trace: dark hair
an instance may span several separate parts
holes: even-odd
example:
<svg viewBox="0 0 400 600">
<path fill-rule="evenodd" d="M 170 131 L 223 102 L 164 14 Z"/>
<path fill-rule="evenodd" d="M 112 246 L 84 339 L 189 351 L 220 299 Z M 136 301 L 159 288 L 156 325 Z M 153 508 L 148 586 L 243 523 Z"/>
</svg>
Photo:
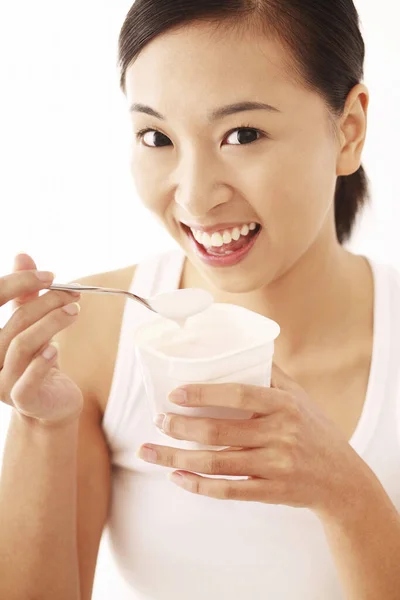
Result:
<svg viewBox="0 0 400 600">
<path fill-rule="evenodd" d="M 295 70 L 305 85 L 321 95 L 334 115 L 340 116 L 343 112 L 347 97 L 352 88 L 363 79 L 365 48 L 360 28 L 359 16 L 352 0 L 137 0 L 129 12 L 121 30 L 119 42 L 119 64 L 121 71 L 121 87 L 125 93 L 126 71 L 145 46 L 157 36 L 173 28 L 197 21 L 208 21 L 227 26 L 235 26 L 239 30 L 247 26 L 262 27 L 286 46 L 292 55 Z M 338 177 L 335 195 L 335 217 L 337 237 L 341 245 L 349 239 L 359 212 L 369 198 L 368 180 L 362 165 L 353 175 Z"/>
</svg>

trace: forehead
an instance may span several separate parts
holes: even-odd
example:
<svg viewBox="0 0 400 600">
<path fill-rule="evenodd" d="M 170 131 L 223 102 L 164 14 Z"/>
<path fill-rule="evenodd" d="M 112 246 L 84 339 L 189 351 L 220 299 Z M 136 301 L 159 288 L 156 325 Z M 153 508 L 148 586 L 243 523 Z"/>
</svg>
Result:
<svg viewBox="0 0 400 600">
<path fill-rule="evenodd" d="M 145 47 L 127 72 L 127 90 L 133 92 L 138 91 L 143 92 L 143 88 L 148 86 L 155 90 L 159 87 L 165 89 L 166 82 L 171 87 L 177 84 L 187 87 L 201 88 L 205 85 L 207 91 L 211 91 L 216 84 L 220 87 L 227 84 L 239 87 L 250 85 L 256 87 L 260 82 L 260 77 L 266 77 L 270 82 L 288 79 L 287 72 L 288 53 L 275 41 L 261 33 L 256 34 L 242 30 L 227 28 L 217 30 L 210 24 L 196 22 L 181 28 L 172 30 L 158 36 Z"/>
<path fill-rule="evenodd" d="M 217 27 L 209 23 L 195 22 L 159 35 L 145 47 L 126 72 L 126 91 L 129 104 L 136 102 L 149 105 L 167 115 L 206 112 L 210 108 L 243 100 L 267 102 L 283 111 L 288 110 L 295 104 L 300 105 L 315 95 L 303 86 L 293 68 L 289 51 L 277 40 L 263 32 L 251 28 Z"/>
</svg>

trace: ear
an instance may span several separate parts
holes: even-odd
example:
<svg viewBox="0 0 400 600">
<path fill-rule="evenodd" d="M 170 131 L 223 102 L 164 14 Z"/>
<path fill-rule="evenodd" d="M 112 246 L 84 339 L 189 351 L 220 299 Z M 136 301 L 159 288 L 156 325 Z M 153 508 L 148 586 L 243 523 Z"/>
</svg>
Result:
<svg viewBox="0 0 400 600">
<path fill-rule="evenodd" d="M 339 132 L 340 148 L 337 165 L 337 176 L 346 176 L 355 173 L 361 165 L 361 158 L 362 152 L 365 142 L 367 127 L 367 117 L 369 101 L 369 92 L 366 86 L 362 84 L 357 84 L 351 91 L 347 98 L 343 114 L 340 119 L 339 124 Z"/>
</svg>

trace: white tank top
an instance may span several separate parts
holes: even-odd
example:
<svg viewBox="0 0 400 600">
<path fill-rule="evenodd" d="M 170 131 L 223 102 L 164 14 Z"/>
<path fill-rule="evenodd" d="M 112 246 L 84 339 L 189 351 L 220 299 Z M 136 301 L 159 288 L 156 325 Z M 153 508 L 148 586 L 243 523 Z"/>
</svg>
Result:
<svg viewBox="0 0 400 600">
<path fill-rule="evenodd" d="M 103 425 L 112 454 L 112 500 L 107 531 L 118 568 L 132 590 L 132 600 L 273 600 L 345 600 L 320 521 L 311 510 L 280 505 L 217 500 L 188 493 L 167 480 L 168 469 L 146 463 L 134 456 L 137 448 L 145 442 L 165 444 L 165 439 L 154 426 L 135 356 L 132 335 L 138 325 L 152 317 L 151 313 L 137 303 L 126 301 L 113 380 Z M 375 281 L 375 325 L 372 363 L 367 395 L 362 414 L 350 443 L 378 477 L 395 505 L 400 509 L 400 274 L 392 267 L 371 262 Z M 144 296 L 178 289 L 184 258 L 180 251 L 173 251 L 151 259 L 137 268 L 131 290 Z"/>
</svg>

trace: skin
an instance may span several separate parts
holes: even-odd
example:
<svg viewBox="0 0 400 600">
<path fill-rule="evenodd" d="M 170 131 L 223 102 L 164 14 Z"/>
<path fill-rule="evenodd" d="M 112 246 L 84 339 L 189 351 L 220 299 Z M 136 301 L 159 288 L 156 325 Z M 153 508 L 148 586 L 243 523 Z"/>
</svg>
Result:
<svg viewBox="0 0 400 600">
<path fill-rule="evenodd" d="M 155 126 L 173 139 L 175 146 L 156 151 L 133 145 L 133 173 L 143 201 L 188 254 L 180 287 L 196 285 L 212 290 L 217 300 L 235 302 L 276 319 L 283 329 L 275 353 L 278 363 L 305 370 L 301 360 L 308 357 L 318 379 L 327 379 L 324 361 L 329 363 L 339 354 L 347 362 L 361 351 L 349 340 L 361 340 L 368 370 L 370 356 L 372 296 L 371 274 L 365 260 L 341 249 L 335 237 L 332 206 L 335 177 L 358 169 L 365 134 L 368 91 L 360 85 L 350 93 L 343 117 L 335 123 L 337 136 L 333 136 L 332 121 L 321 99 L 292 81 L 287 70 L 287 55 L 275 42 L 252 35 L 239 44 L 232 34 L 214 37 L 204 25 L 160 37 L 147 47 L 128 73 L 128 100 L 149 104 L 169 117 L 164 123 L 135 114 L 133 127 Z M 223 406 L 251 410 L 253 418 L 241 423 L 160 414 L 156 424 L 173 438 L 231 447 L 226 451 L 190 452 L 164 446 L 146 445 L 139 450 L 141 459 L 178 470 L 170 474 L 173 482 L 190 492 L 215 498 L 309 507 L 321 518 L 347 598 L 397 598 L 399 589 L 400 523 L 398 513 L 372 471 L 347 442 L 338 428 L 319 410 L 309 393 L 274 365 L 271 389 L 239 385 L 196 385 L 172 394 L 170 401 L 190 407 Z M 46 403 L 47 388 L 42 386 L 44 373 L 56 363 L 37 357 L 11 391 L 9 384 L 21 366 L 32 354 L 32 334 L 19 336 L 3 366 L 4 389 L 20 412 L 21 424 L 33 414 L 47 422 L 49 436 L 54 425 L 66 428 L 61 446 L 68 447 L 82 399 L 77 386 L 71 406 L 71 387 L 68 383 L 68 408 L 75 421 L 65 425 L 66 406 Z M 253 253 L 239 266 L 225 270 L 207 268 L 192 255 L 179 224 L 180 218 L 212 226 L 225 221 L 258 221 L 264 227 Z M 70 467 L 63 458 L 62 482 L 46 472 L 38 481 L 52 481 L 50 503 L 61 497 L 66 500 L 58 512 L 67 526 L 61 551 L 51 539 L 52 563 L 67 565 L 68 582 L 63 586 L 71 598 L 79 587 L 75 544 L 67 538 L 76 533 L 70 521 L 76 518 L 71 490 L 64 488 L 73 479 L 63 476 Z M 207 124 L 207 110 L 244 99 L 264 101 L 279 107 L 279 113 L 258 112 L 232 116 L 211 125 Z M 269 137 L 245 148 L 222 145 L 228 131 L 239 126 L 238 118 L 246 118 L 246 124 L 269 132 Z M 22 327 L 21 314 L 32 320 L 38 310 L 60 308 L 67 298 L 50 292 L 13 320 L 11 327 Z M 50 318 L 43 345 L 68 320 L 58 312 Z M 43 505 L 44 490 L 28 499 L 28 505 Z M 27 277 L 19 285 L 13 273 L 14 287 L 38 289 Z M 35 270 L 27 256 L 16 267 Z M 40 547 L 46 548 L 49 528 L 43 528 Z M 224 480 L 225 475 L 249 476 L 243 481 Z M 200 474 L 220 475 L 211 481 Z M 365 543 L 367 531 L 376 533 Z M 18 539 L 9 528 L 9 539 Z M 65 378 L 57 379 L 65 387 Z"/>
<path fill-rule="evenodd" d="M 349 332 L 360 334 L 369 320 L 373 295 L 371 271 L 364 258 L 348 253 L 337 241 L 334 223 L 334 191 L 337 176 L 351 174 L 359 168 L 365 139 L 369 90 L 363 85 L 357 85 L 349 95 L 343 116 L 334 119 L 322 98 L 302 85 L 287 66 L 291 58 L 281 45 L 263 34 L 241 33 L 240 43 L 234 30 L 216 33 L 212 25 L 194 23 L 184 28 L 159 36 L 146 47 L 128 70 L 126 82 L 128 106 L 139 103 L 149 106 L 164 116 L 165 121 L 139 112 L 132 112 L 132 173 L 138 193 L 145 205 L 188 255 L 180 287 L 201 287 L 210 290 L 217 301 L 235 303 L 270 317 L 280 323 L 282 334 L 275 345 L 280 364 L 289 366 L 294 357 L 328 338 L 335 350 Z M 226 268 L 208 267 L 196 256 L 181 225 L 181 221 L 207 226 L 229 223 L 256 221 L 264 227 L 250 255 L 237 266 Z M 208 124 L 207 115 L 213 109 L 244 100 L 268 103 L 281 112 L 245 111 Z M 259 129 L 263 135 L 252 134 L 252 144 L 241 144 L 236 129 L 243 126 Z M 150 132 L 138 141 L 134 135 L 143 128 L 150 128 L 167 136 L 168 147 L 153 147 L 161 141 Z M 193 64 L 202 66 L 193 70 Z"/>
<path fill-rule="evenodd" d="M 290 68 L 290 56 L 282 45 L 260 33 L 242 31 L 240 41 L 234 29 L 216 32 L 210 23 L 195 23 L 163 35 L 150 42 L 127 71 L 126 90 L 129 108 L 134 104 L 148 105 L 159 117 L 132 109 L 132 172 L 139 197 L 187 254 L 180 287 L 202 287 L 211 291 L 217 301 L 235 303 L 275 319 L 281 326 L 281 335 L 276 344 L 275 359 L 282 369 L 281 389 L 239 388 L 196 386 L 194 405 L 205 397 L 210 405 L 236 407 L 244 396 L 250 397 L 257 417 L 235 429 L 234 423 L 160 414 L 156 424 L 172 437 L 210 443 L 210 435 L 218 436 L 218 444 L 236 447 L 221 465 L 221 452 L 191 452 L 160 446 L 143 446 L 138 455 L 145 460 L 185 471 L 173 480 L 196 494 L 299 505 L 286 488 L 271 496 L 266 487 L 248 480 L 244 484 L 202 481 L 200 476 L 186 473 L 245 474 L 259 478 L 269 477 L 267 454 L 278 469 L 280 482 L 302 464 L 300 447 L 311 457 L 322 453 L 326 458 L 322 465 L 312 464 L 315 472 L 328 473 L 342 465 L 340 483 L 334 491 L 322 475 L 311 499 L 299 501 L 323 515 L 325 503 L 343 508 L 343 497 L 355 490 L 354 483 L 373 479 L 373 475 L 355 453 L 339 429 L 329 425 L 300 383 L 308 363 L 319 381 L 326 364 L 336 364 L 338 355 L 346 362 L 362 355 L 363 374 L 368 374 L 372 343 L 373 284 L 368 261 L 345 250 L 337 241 L 334 223 L 334 193 L 337 176 L 351 174 L 359 168 L 366 134 L 368 91 L 361 83 L 350 92 L 342 117 L 333 117 L 322 97 L 306 88 Z M 251 253 L 238 265 L 224 269 L 207 266 L 194 254 L 181 222 L 208 227 L 228 223 L 249 223 L 254 221 L 262 225 L 262 231 Z M 208 115 L 217 108 L 242 101 L 259 101 L 273 106 L 276 110 L 245 111 L 209 122 Z M 240 145 L 237 129 L 243 127 L 260 130 L 251 137 L 254 143 Z M 268 394 L 275 402 L 274 418 L 262 414 Z M 256 439 L 265 452 L 246 451 Z M 156 139 L 151 131 L 137 139 L 138 131 L 148 129 L 162 133 Z M 293 412 L 298 416 L 298 429 L 293 430 Z M 268 450 L 272 430 L 278 438 Z M 307 487 L 303 472 L 295 475 Z M 313 442 L 323 445 L 316 452 Z M 293 457 L 298 456 L 297 466 L 293 466 Z M 250 437 L 242 439 L 245 428 Z M 363 385 L 359 397 L 366 395 Z"/>
</svg>

